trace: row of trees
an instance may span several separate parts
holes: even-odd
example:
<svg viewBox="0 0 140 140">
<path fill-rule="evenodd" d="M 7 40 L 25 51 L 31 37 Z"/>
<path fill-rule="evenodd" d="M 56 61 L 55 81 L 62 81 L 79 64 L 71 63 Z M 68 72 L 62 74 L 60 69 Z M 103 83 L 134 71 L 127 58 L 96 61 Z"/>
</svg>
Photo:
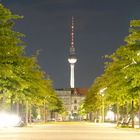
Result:
<svg viewBox="0 0 140 140">
<path fill-rule="evenodd" d="M 13 111 L 15 108 L 15 104 L 17 104 L 17 108 L 21 105 L 23 106 L 22 109 L 23 107 L 22 113 L 27 112 L 24 108 L 26 102 L 28 101 L 28 104 L 36 106 L 43 106 L 44 104 L 51 110 L 56 111 L 58 112 L 62 110 L 62 103 L 58 98 L 56 95 L 52 85 L 52 81 L 48 79 L 46 79 L 46 75 L 44 71 L 42 71 L 42 70 L 38 64 L 37 59 L 37 55 L 30 56 L 30 57 L 26 55 L 25 50 L 25 43 L 20 39 L 25 36 L 24 35 L 18 32 L 14 31 L 13 26 L 14 28 L 14 20 L 20 19 L 24 17 L 17 15 L 13 14 L 10 10 L 6 8 L 1 4 L 0 5 L 0 101 L 1 101 L 0 105 L 0 109 Z M 17 113 L 18 112 L 21 113 L 21 110 L 17 109 Z"/>
<path fill-rule="evenodd" d="M 86 98 L 84 106 L 87 112 L 97 112 L 102 106 L 101 102 L 102 98 L 101 93 L 100 95 L 102 89 L 106 89 L 104 92 L 104 98 L 106 107 L 108 107 L 112 108 L 115 113 L 116 113 L 118 117 L 121 116 L 123 117 L 127 115 L 130 115 L 132 119 L 132 127 L 134 127 L 134 116 L 137 115 L 138 111 L 140 107 L 140 20 L 132 20 L 130 23 L 130 27 L 129 31 L 130 33 L 125 39 L 125 45 L 122 46 L 117 49 L 114 53 L 110 55 L 106 55 L 107 60 L 105 64 L 105 69 L 103 74 L 99 77 L 97 77 L 92 85 L 89 90 L 89 92 Z"/>
</svg>

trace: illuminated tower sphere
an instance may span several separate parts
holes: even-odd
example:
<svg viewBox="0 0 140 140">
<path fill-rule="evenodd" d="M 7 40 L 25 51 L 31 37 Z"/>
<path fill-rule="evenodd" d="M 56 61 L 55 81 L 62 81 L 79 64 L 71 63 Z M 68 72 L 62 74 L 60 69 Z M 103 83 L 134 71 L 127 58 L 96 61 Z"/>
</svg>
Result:
<svg viewBox="0 0 140 140">
<path fill-rule="evenodd" d="M 68 59 L 69 64 L 70 62 L 70 87 L 73 88 L 75 87 L 74 70 L 75 64 L 77 61 L 77 60 L 75 52 L 74 41 L 74 18 L 72 17 L 71 33 L 71 40 L 70 53 Z"/>
</svg>

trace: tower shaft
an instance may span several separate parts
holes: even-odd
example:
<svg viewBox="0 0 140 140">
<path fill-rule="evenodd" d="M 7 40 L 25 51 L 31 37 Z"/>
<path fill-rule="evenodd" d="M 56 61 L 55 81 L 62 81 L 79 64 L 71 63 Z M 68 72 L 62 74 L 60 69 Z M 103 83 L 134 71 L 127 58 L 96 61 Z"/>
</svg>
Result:
<svg viewBox="0 0 140 140">
<path fill-rule="evenodd" d="M 74 74 L 74 70 L 75 64 L 71 63 L 70 66 L 70 87 L 73 88 L 75 87 Z"/>
</svg>

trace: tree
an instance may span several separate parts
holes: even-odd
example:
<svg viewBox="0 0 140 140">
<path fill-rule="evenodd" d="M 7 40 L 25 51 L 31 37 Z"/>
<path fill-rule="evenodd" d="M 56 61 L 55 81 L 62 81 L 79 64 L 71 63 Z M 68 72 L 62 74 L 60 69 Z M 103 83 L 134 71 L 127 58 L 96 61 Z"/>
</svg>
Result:
<svg viewBox="0 0 140 140">
<path fill-rule="evenodd" d="M 23 104 L 25 107 L 25 101 L 28 101 L 31 106 L 31 104 L 38 105 L 43 105 L 45 99 L 50 101 L 50 98 L 48 98 L 50 95 L 55 97 L 60 106 L 60 104 L 59 100 L 55 95 L 51 80 L 46 79 L 46 75 L 44 71 L 42 70 L 38 64 L 37 59 L 37 55 L 30 56 L 26 56 L 25 49 L 25 43 L 20 39 L 25 36 L 24 35 L 20 33 L 13 30 L 14 24 L 14 20 L 20 19 L 23 17 L 13 14 L 9 9 L 5 8 L 1 3 L 0 6 L 0 87 L 1 99 L 5 105 L 6 103 L 10 104 L 11 101 L 11 110 L 13 105 L 13 104 L 17 103 L 18 104 Z"/>
<path fill-rule="evenodd" d="M 105 68 L 104 72 L 100 77 L 100 82 L 94 82 L 92 86 L 91 87 L 91 94 L 90 91 L 86 99 L 87 101 L 88 97 L 91 101 L 92 99 L 100 101 L 94 96 L 97 91 L 99 91 L 99 88 L 96 91 L 96 87 L 100 87 L 100 88 L 105 87 L 107 87 L 107 90 L 105 96 L 106 101 L 110 104 L 117 104 L 120 106 L 124 106 L 124 105 L 132 103 L 131 115 L 133 122 L 134 120 L 134 103 L 138 103 L 140 92 L 139 94 L 140 84 L 140 80 L 139 82 L 140 76 L 140 27 L 140 20 L 132 20 L 130 23 L 130 33 L 125 39 L 126 44 L 118 48 L 114 53 L 110 55 L 106 55 L 106 58 L 110 58 L 109 59 L 105 64 Z M 134 127 L 134 121 L 131 126 Z"/>
<path fill-rule="evenodd" d="M 15 91 L 16 88 L 19 84 L 18 80 L 20 80 L 14 72 L 14 70 L 17 64 L 18 63 L 20 62 L 19 59 L 22 54 L 23 56 L 24 50 L 24 45 L 23 41 L 20 40 L 20 37 L 23 37 L 24 35 L 18 32 L 13 31 L 12 29 L 14 25 L 14 24 L 13 20 L 21 18 L 21 17 L 17 15 L 13 15 L 10 11 L 11 10 L 6 9 L 1 3 L 0 6 L 0 90 L 1 94 L 5 97 L 6 95 L 7 97 L 13 92 L 11 91 Z"/>
</svg>

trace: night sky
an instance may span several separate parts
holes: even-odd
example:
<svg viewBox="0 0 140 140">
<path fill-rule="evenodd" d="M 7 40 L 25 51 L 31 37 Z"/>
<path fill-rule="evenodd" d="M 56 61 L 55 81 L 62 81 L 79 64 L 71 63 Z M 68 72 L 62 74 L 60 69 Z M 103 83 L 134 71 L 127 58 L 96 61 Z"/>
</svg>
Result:
<svg viewBox="0 0 140 140">
<path fill-rule="evenodd" d="M 41 67 L 47 74 L 49 74 L 54 83 L 54 88 L 64 88 L 69 87 L 69 72 L 70 68 L 67 59 L 68 59 L 70 43 L 71 19 L 73 15 L 75 19 L 75 47 L 78 60 L 75 66 L 75 82 L 76 87 L 90 87 L 96 77 L 103 73 L 105 59 L 103 57 L 104 55 L 113 53 L 118 47 L 124 44 L 124 38 L 128 35 L 129 21 L 133 19 L 140 19 L 140 0 L 1 0 L 1 3 L 11 10 L 13 13 L 24 16 L 24 19 L 17 21 L 16 22 L 15 30 L 21 32 L 27 36 L 23 39 L 27 45 L 26 49 L 27 55 L 35 54 L 36 50 L 40 50 L 40 54 L 38 59 Z"/>
</svg>

